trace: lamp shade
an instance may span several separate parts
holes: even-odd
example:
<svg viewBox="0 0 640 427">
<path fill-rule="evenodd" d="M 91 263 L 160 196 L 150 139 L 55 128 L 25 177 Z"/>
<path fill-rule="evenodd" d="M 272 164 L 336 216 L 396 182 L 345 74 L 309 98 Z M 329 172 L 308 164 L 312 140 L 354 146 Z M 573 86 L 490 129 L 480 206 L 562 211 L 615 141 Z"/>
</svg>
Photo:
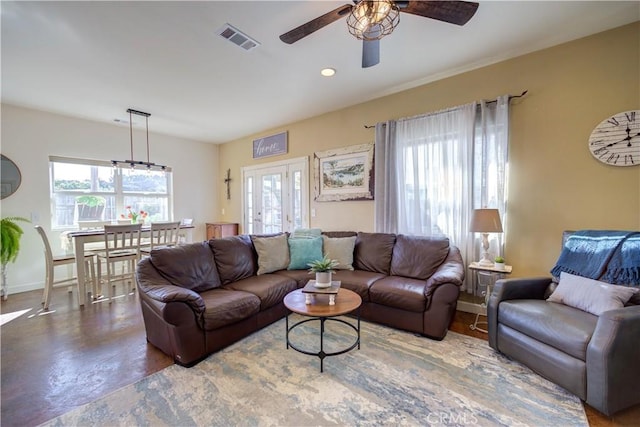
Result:
<svg viewBox="0 0 640 427">
<path fill-rule="evenodd" d="M 503 231 L 498 209 L 475 209 L 472 216 L 470 224 L 470 232 L 490 233 L 501 232 Z"/>
</svg>

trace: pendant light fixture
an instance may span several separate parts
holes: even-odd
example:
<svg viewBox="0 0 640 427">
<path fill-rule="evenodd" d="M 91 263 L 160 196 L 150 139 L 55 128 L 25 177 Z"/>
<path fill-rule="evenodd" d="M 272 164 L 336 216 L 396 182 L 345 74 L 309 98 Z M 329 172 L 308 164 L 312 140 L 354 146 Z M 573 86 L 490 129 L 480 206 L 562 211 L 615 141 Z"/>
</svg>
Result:
<svg viewBox="0 0 640 427">
<path fill-rule="evenodd" d="M 111 162 L 114 168 L 123 165 L 127 165 L 132 169 L 139 167 L 145 168 L 149 171 L 158 169 L 163 171 L 167 170 L 167 166 L 156 164 L 150 161 L 149 137 L 148 124 L 148 118 L 152 114 L 132 109 L 127 109 L 129 116 L 130 138 L 130 148 L 131 156 L 130 160 L 112 160 Z M 133 140 L 132 117 L 133 114 L 143 116 L 145 117 L 146 127 L 146 138 L 147 162 L 134 160 L 133 147 Z"/>
</svg>

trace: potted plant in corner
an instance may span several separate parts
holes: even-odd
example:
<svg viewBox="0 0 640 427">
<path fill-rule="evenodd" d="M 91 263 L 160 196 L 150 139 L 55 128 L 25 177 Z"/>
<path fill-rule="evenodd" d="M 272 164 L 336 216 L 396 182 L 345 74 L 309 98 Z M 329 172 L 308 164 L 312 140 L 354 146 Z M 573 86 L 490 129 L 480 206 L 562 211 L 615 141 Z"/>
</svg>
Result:
<svg viewBox="0 0 640 427">
<path fill-rule="evenodd" d="M 501 256 L 496 256 L 494 260 L 494 265 L 495 269 L 502 270 L 506 269 L 505 268 L 505 259 Z"/>
<path fill-rule="evenodd" d="M 339 262 L 335 260 L 329 258 L 326 254 L 322 259 L 318 260 L 312 262 L 307 264 L 310 268 L 308 270 L 310 274 L 315 272 L 316 276 L 316 281 L 315 286 L 319 288 L 326 288 L 331 286 L 332 278 L 332 274 L 335 269 L 339 264 Z"/>
<path fill-rule="evenodd" d="M 0 220 L 0 252 L 1 274 L 1 283 L 0 294 L 5 301 L 8 297 L 6 272 L 7 266 L 9 262 L 15 262 L 19 253 L 20 247 L 20 241 L 21 237 L 24 232 L 21 227 L 15 222 L 18 221 L 31 222 L 23 217 L 8 217 Z"/>
</svg>

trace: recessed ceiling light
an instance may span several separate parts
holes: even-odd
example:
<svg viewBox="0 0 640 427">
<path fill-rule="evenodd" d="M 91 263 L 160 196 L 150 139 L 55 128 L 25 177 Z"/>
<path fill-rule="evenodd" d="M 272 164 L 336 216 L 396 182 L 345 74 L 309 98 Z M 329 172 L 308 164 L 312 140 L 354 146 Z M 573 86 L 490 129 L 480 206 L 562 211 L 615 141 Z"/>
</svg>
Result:
<svg viewBox="0 0 640 427">
<path fill-rule="evenodd" d="M 321 70 L 321 75 L 322 75 L 326 77 L 330 77 L 336 74 L 336 70 L 332 68 L 325 68 Z"/>
</svg>

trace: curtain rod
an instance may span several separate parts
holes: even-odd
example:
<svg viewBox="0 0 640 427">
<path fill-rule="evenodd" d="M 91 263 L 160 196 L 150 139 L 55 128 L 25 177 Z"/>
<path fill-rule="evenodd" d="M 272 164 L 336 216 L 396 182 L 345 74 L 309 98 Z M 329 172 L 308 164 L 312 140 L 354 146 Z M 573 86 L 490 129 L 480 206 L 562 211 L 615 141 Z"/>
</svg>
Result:
<svg viewBox="0 0 640 427">
<path fill-rule="evenodd" d="M 520 95 L 509 95 L 509 101 L 511 101 L 513 99 L 520 98 L 524 96 L 528 93 L 528 90 L 524 90 Z M 367 129 L 375 128 L 375 125 L 364 125 L 364 128 Z M 487 104 L 494 103 L 498 102 L 497 101 L 497 99 L 493 99 L 495 100 L 486 101 Z"/>
</svg>

